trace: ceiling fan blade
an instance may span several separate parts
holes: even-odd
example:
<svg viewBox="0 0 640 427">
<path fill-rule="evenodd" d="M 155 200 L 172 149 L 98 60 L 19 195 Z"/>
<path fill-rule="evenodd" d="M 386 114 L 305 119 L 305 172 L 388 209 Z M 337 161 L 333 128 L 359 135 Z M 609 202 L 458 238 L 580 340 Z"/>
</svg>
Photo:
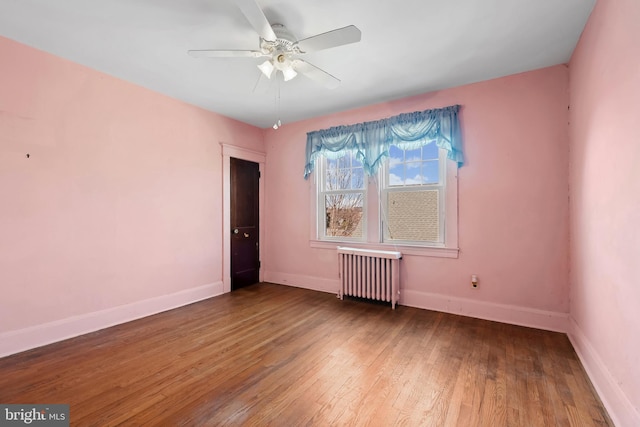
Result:
<svg viewBox="0 0 640 427">
<path fill-rule="evenodd" d="M 361 32 L 355 25 L 352 25 L 337 29 L 298 41 L 298 46 L 302 52 L 311 52 L 339 46 L 359 42 L 361 39 Z"/>
<path fill-rule="evenodd" d="M 265 55 L 261 51 L 245 50 L 219 50 L 214 49 L 210 50 L 189 50 L 188 54 L 193 57 L 198 58 L 225 57 L 252 57 L 257 58 Z"/>
<path fill-rule="evenodd" d="M 259 95 L 266 94 L 272 82 L 272 80 L 266 77 L 263 73 L 259 73 L 259 76 L 253 88 L 252 93 L 259 94 Z"/>
<path fill-rule="evenodd" d="M 255 0 L 235 0 L 235 2 L 250 23 L 263 40 L 276 41 L 276 36 L 267 19 L 262 10 Z"/>
<path fill-rule="evenodd" d="M 340 80 L 330 74 L 319 68 L 303 60 L 299 59 L 292 60 L 292 65 L 295 70 L 303 74 L 309 78 L 321 84 L 330 89 L 334 89 L 338 87 L 340 83 Z"/>
</svg>

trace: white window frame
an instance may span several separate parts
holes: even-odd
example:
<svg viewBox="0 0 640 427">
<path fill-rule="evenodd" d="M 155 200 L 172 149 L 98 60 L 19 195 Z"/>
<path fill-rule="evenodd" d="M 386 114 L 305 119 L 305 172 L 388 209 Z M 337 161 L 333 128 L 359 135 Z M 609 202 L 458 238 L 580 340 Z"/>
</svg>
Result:
<svg viewBox="0 0 640 427">
<path fill-rule="evenodd" d="M 380 201 L 379 205 L 380 213 L 380 234 L 382 243 L 397 245 L 402 245 L 432 247 L 445 247 L 446 237 L 446 225 L 447 220 L 446 216 L 447 206 L 446 200 L 447 174 L 447 151 L 439 148 L 438 153 L 438 173 L 439 175 L 437 184 L 426 184 L 407 186 L 389 186 L 389 163 L 388 159 L 383 163 L 379 171 L 380 177 Z M 439 241 L 426 241 L 400 240 L 390 239 L 388 235 L 389 230 L 387 226 L 387 215 L 388 209 L 387 202 L 389 193 L 402 192 L 428 191 L 431 190 L 438 190 L 439 222 Z"/>
<path fill-rule="evenodd" d="M 316 189 L 317 199 L 316 220 L 315 222 L 317 226 L 316 233 L 318 240 L 340 242 L 367 242 L 367 226 L 368 222 L 367 207 L 367 199 L 368 187 L 366 174 L 364 177 L 364 189 L 350 189 L 326 190 L 325 185 L 325 179 L 327 168 L 327 158 L 324 156 L 319 156 L 316 165 Z M 363 198 L 362 227 L 362 237 L 329 236 L 325 236 L 326 226 L 326 216 L 325 197 L 332 194 L 362 194 Z"/>
<path fill-rule="evenodd" d="M 398 250 L 407 255 L 449 258 L 458 258 L 460 250 L 458 246 L 458 166 L 456 162 L 447 158 L 444 162 L 444 166 L 439 172 L 447 177 L 443 182 L 444 188 L 442 195 L 444 199 L 444 243 L 437 245 L 418 245 L 407 242 L 383 242 L 382 215 L 379 201 L 382 196 L 382 185 L 379 192 L 378 184 L 383 178 L 381 171 L 376 178 L 364 176 L 367 181 L 365 196 L 365 205 L 363 206 L 367 230 L 362 233 L 367 237 L 362 240 L 354 241 L 340 237 L 323 239 L 319 225 L 319 219 L 323 218 L 321 208 L 325 204 L 320 202 L 319 193 L 319 186 L 324 178 L 324 162 L 323 157 L 319 156 L 316 161 L 316 167 L 311 179 L 308 179 L 311 213 L 309 241 L 312 248 L 327 249 L 334 249 L 345 241 L 351 246 L 364 249 L 391 250 Z"/>
</svg>

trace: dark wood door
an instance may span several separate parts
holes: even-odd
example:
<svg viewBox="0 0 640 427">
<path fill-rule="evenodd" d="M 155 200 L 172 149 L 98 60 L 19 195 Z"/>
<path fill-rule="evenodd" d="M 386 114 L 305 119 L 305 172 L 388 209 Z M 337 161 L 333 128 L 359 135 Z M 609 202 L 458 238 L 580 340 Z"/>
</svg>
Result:
<svg viewBox="0 0 640 427">
<path fill-rule="evenodd" d="M 231 290 L 237 289 L 257 283 L 259 279 L 259 270 L 260 266 L 259 253 L 259 164 L 252 162 L 231 157 L 230 169 L 231 173 L 231 210 L 230 214 L 231 222 L 231 249 Z"/>
</svg>

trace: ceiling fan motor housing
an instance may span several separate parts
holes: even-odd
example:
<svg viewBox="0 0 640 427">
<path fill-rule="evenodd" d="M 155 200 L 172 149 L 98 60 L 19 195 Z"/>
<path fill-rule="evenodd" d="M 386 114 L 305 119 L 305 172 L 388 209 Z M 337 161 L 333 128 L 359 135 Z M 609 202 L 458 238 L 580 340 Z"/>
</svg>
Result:
<svg viewBox="0 0 640 427">
<path fill-rule="evenodd" d="M 285 26 L 281 24 L 273 24 L 272 28 L 276 36 L 276 41 L 270 41 L 261 39 L 261 47 L 264 53 L 272 55 L 274 61 L 274 65 L 285 62 L 291 54 L 295 54 L 300 53 L 297 47 L 297 40 Z"/>
</svg>

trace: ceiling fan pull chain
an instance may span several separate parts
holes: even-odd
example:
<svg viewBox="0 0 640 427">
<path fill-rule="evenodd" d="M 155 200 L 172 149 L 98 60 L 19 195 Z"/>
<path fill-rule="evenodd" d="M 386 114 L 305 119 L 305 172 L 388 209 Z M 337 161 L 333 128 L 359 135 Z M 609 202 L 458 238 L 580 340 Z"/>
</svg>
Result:
<svg viewBox="0 0 640 427">
<path fill-rule="evenodd" d="M 280 111 L 280 79 L 279 81 L 277 74 L 276 76 L 276 99 L 275 97 L 276 120 L 272 128 L 277 130 L 280 126 L 281 128 Z"/>
</svg>

